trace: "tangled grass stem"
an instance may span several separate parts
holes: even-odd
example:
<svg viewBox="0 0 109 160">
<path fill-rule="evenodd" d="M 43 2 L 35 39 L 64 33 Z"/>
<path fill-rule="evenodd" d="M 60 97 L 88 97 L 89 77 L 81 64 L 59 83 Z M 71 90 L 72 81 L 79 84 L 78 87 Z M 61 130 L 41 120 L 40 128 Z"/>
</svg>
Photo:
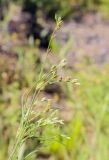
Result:
<svg viewBox="0 0 109 160">
<path fill-rule="evenodd" d="M 56 115 L 55 114 L 51 114 L 51 112 L 49 117 L 43 115 L 47 113 L 45 112 L 41 114 L 42 118 L 40 118 L 36 124 L 33 124 L 33 123 L 30 118 L 33 112 L 33 109 L 35 101 L 37 101 L 37 99 L 41 91 L 45 86 L 46 85 L 54 80 L 55 80 L 54 72 L 50 72 L 46 74 L 44 74 L 44 66 L 47 61 L 47 59 L 50 49 L 53 38 L 54 38 L 57 31 L 60 27 L 58 20 L 57 18 L 56 25 L 56 26 L 51 36 L 48 47 L 46 52 L 45 59 L 45 63 L 42 63 L 42 64 L 38 80 L 33 86 L 33 87 L 26 92 L 24 94 L 22 98 L 22 113 L 21 120 L 18 131 L 17 132 L 14 145 L 13 144 L 13 149 L 10 155 L 9 156 L 8 160 L 14 160 L 19 159 L 19 152 L 21 147 L 26 140 L 25 137 L 26 134 L 26 138 L 31 137 L 38 137 L 35 135 L 38 130 L 38 128 L 42 126 L 51 125 L 59 123 L 60 123 L 61 125 L 62 121 L 57 119 L 57 117 L 52 117 Z M 28 130 L 36 130 L 34 131 L 36 132 L 32 133 Z M 34 93 L 31 92 L 35 91 L 34 92 Z M 32 129 L 31 127 L 32 125 Z"/>
</svg>

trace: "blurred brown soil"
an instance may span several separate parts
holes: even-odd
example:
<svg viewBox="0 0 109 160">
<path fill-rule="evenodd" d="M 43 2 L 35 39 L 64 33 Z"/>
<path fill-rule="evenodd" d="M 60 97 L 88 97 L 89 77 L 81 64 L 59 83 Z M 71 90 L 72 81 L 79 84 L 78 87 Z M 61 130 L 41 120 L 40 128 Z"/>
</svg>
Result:
<svg viewBox="0 0 109 160">
<path fill-rule="evenodd" d="M 72 40 L 71 48 L 68 53 L 69 63 L 72 67 L 72 64 L 75 64 L 75 62 L 80 62 L 82 57 L 85 57 L 88 63 L 91 63 L 89 62 L 100 64 L 109 63 L 109 20 L 104 20 L 101 15 L 92 13 L 90 13 L 83 16 L 84 17 L 77 22 L 73 20 L 67 21 L 69 22 L 64 22 L 63 26 L 62 27 L 58 32 L 57 35 L 57 42 L 61 43 L 63 49 L 64 44 L 66 44 L 69 39 L 73 39 Z M 0 28 L 1 35 L 0 36 L 0 55 L 8 55 L 9 52 L 9 58 L 10 57 L 12 57 L 13 53 L 11 55 L 10 48 L 11 48 L 16 45 L 15 40 L 15 36 L 14 39 L 14 43 L 11 41 L 12 36 L 10 39 L 10 41 L 9 41 L 5 43 L 4 41 L 5 37 L 4 36 L 4 31 L 7 35 L 8 34 L 8 30 L 6 33 L 6 28 Z M 52 26 L 51 23 L 50 21 L 50 26 Z M 3 31 L 3 35 L 2 37 L 2 33 Z M 9 47 L 9 51 L 8 50 Z"/>
<path fill-rule="evenodd" d="M 80 21 L 80 22 L 71 21 L 69 22 L 65 22 L 63 26 L 57 35 L 57 38 L 60 43 L 60 40 L 62 45 L 63 45 L 70 39 L 72 39 L 73 40 L 72 47 L 69 54 L 68 53 L 69 58 L 69 62 L 71 65 L 75 62 L 77 62 L 82 58 L 80 57 L 85 57 L 85 58 L 93 63 L 101 64 L 108 63 L 109 63 L 109 20 L 104 19 L 98 14 L 88 13 L 90 14 L 85 15 Z"/>
</svg>

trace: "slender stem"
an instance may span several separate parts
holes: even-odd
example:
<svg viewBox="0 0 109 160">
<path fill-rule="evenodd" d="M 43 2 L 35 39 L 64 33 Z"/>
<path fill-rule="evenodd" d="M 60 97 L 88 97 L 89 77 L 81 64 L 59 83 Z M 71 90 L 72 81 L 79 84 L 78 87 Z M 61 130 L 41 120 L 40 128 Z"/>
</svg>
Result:
<svg viewBox="0 0 109 160">
<path fill-rule="evenodd" d="M 42 64 L 38 80 L 36 84 L 35 82 L 35 84 L 27 93 L 27 94 L 25 93 L 22 99 L 22 113 L 21 122 L 17 133 L 19 134 L 16 137 L 14 146 L 13 150 L 8 159 L 9 160 L 14 160 L 15 156 L 19 153 L 17 153 L 19 150 L 22 144 L 22 142 L 26 132 L 26 128 L 24 126 L 25 122 L 28 122 L 29 117 L 33 108 L 34 103 L 38 96 L 41 91 L 42 87 L 46 85 L 49 81 L 51 81 L 54 77 L 49 74 L 51 73 L 47 74 L 48 75 L 44 78 L 46 78 L 46 81 L 43 83 L 42 84 L 38 90 L 36 86 L 35 91 L 32 98 L 31 102 L 28 107 L 27 109 L 29 95 L 32 91 L 33 90 L 35 85 L 39 83 L 38 82 L 42 82 L 43 81 L 44 69 L 44 65 L 42 62 Z M 51 44 L 53 39 L 55 36 L 56 31 L 59 29 L 57 25 L 56 26 L 51 36 L 48 46 L 45 57 L 45 62 L 47 62 L 47 58 L 50 51 Z M 26 94 L 26 101 L 25 103 L 24 97 Z"/>
</svg>

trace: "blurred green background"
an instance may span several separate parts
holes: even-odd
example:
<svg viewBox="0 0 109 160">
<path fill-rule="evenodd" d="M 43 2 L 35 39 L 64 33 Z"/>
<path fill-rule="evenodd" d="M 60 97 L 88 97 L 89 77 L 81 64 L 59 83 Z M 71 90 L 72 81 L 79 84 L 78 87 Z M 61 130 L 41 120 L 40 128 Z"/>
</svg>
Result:
<svg viewBox="0 0 109 160">
<path fill-rule="evenodd" d="M 9 153 L 18 127 L 21 114 L 21 98 L 25 89 L 29 89 L 37 79 L 41 67 L 44 62 L 45 54 L 50 38 L 50 37 L 55 25 L 55 14 L 62 16 L 63 20 L 62 30 L 58 31 L 51 44 L 52 53 L 48 56 L 48 61 L 44 68 L 46 73 L 51 64 L 56 64 L 64 58 L 67 58 L 68 63 L 63 73 L 58 73 L 65 76 L 69 75 L 73 78 L 77 78 L 80 82 L 80 87 L 74 86 L 73 88 L 71 84 L 59 84 L 61 91 L 59 91 L 55 88 L 51 88 L 51 92 L 45 90 L 40 94 L 52 98 L 53 104 L 55 106 L 59 106 L 59 117 L 65 121 L 63 126 L 61 128 L 49 126 L 43 129 L 41 135 L 43 137 L 47 140 L 40 144 L 39 139 L 27 141 L 27 143 L 24 147 L 24 155 L 28 154 L 33 148 L 39 148 L 38 152 L 33 154 L 28 160 L 88 160 L 109 160 L 109 143 L 108 139 L 109 133 L 109 71 L 108 43 L 107 45 L 109 34 L 108 30 L 109 6 L 109 0 L 0 0 L 0 160 L 4 160 L 8 159 Z M 92 49 L 94 45 L 98 50 L 101 45 L 100 52 L 103 48 L 103 53 L 96 53 L 96 49 Z M 106 32 L 104 38 L 98 36 L 100 34 Z M 83 40 L 90 34 L 92 34 L 87 41 Z M 86 47 L 83 52 L 82 46 Z M 39 103 L 39 108 L 43 105 Z M 71 29 L 74 33 L 70 33 Z M 71 138 L 66 138 L 66 135 Z"/>
</svg>

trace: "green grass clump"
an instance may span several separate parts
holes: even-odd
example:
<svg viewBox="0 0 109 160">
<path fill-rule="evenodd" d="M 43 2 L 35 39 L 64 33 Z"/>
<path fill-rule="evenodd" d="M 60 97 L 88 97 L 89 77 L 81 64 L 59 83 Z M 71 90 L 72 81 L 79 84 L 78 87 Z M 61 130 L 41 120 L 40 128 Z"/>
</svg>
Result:
<svg viewBox="0 0 109 160">
<path fill-rule="evenodd" d="M 0 131 L 1 137 L 3 137 L 0 141 L 0 150 L 1 160 L 7 159 L 8 143 L 9 141 L 11 152 L 14 137 L 17 129 L 19 125 L 19 121 L 20 117 L 24 118 L 27 114 L 27 119 L 25 122 L 22 118 L 21 124 L 26 132 L 26 135 L 21 137 L 20 141 L 21 145 L 21 150 L 18 152 L 20 156 L 26 156 L 28 155 L 27 159 L 34 159 L 40 155 L 41 153 L 47 155 L 51 158 L 55 160 L 61 159 L 66 160 L 74 159 L 81 160 L 81 159 L 86 160 L 90 158 L 97 160 L 105 160 L 109 159 L 108 151 L 109 149 L 109 142 L 107 141 L 109 133 L 109 112 L 108 108 L 109 104 L 109 82 L 109 74 L 108 76 L 109 69 L 108 65 L 100 68 L 91 64 L 82 64 L 76 68 L 76 71 L 65 67 L 65 75 L 69 73 L 71 77 L 78 77 L 81 84 L 78 90 L 77 86 L 72 86 L 71 83 L 61 83 L 62 87 L 63 86 L 66 97 L 65 99 L 67 108 L 71 108 L 72 115 L 69 121 L 65 121 L 63 126 L 61 126 L 62 121 L 58 120 L 56 110 L 52 109 L 52 100 L 38 96 L 35 100 L 33 104 L 34 111 L 33 109 L 30 115 L 28 115 L 28 111 L 29 107 L 32 102 L 32 98 L 35 92 L 34 92 L 37 86 L 37 91 L 41 88 L 43 91 L 43 82 L 51 81 L 51 70 L 56 69 L 60 64 L 59 64 L 50 68 L 48 73 L 43 72 L 43 79 L 37 79 L 37 85 L 35 82 L 35 89 L 34 87 L 28 92 L 26 92 L 24 100 L 23 111 L 24 116 L 21 116 L 21 108 L 19 108 L 19 98 L 21 91 L 19 88 L 18 82 L 14 82 L 8 86 L 6 83 L 3 92 L 1 95 L 0 110 L 0 121 L 1 125 Z M 27 83 L 25 87 L 33 86 L 33 79 L 37 78 L 39 71 L 40 66 L 37 71 L 33 69 L 26 72 L 26 64 L 25 69 L 23 75 L 28 74 L 28 77 L 31 72 L 35 73 L 34 76 L 29 76 L 30 80 L 28 82 L 24 77 L 24 81 Z M 31 62 L 30 66 L 34 66 L 33 62 L 35 59 L 30 58 L 29 59 L 27 55 L 24 57 L 25 61 Z M 38 136 L 30 140 L 31 135 Z M 65 118 L 70 115 L 66 111 Z M 30 158 L 28 154 L 33 151 L 34 150 Z M 23 138 L 28 139 L 24 144 Z M 37 106 L 41 107 L 38 113 Z M 20 137 L 21 129 L 17 136 Z M 64 138 L 64 135 L 68 135 L 68 137 Z M 61 67 L 64 65 L 62 60 Z M 59 105 L 63 107 L 63 103 Z M 22 66 L 22 63 L 19 64 Z M 40 92 L 42 95 L 42 91 Z M 57 123 L 55 126 L 55 122 Z M 50 124 L 53 123 L 54 125 Z M 8 97 L 5 96 L 8 95 Z M 64 99 L 61 100 L 64 101 Z"/>
<path fill-rule="evenodd" d="M 57 16 L 55 16 L 56 22 L 56 26 L 51 36 L 51 37 L 48 48 L 45 54 L 45 60 L 44 58 L 45 63 L 41 65 L 41 69 L 35 83 L 30 90 L 27 90 L 22 97 L 22 104 L 21 109 L 22 107 L 20 124 L 18 130 L 16 134 L 15 141 L 13 144 L 13 148 L 10 144 L 9 151 L 9 156 L 8 160 L 25 159 L 27 159 L 32 156 L 37 152 L 40 147 L 38 145 L 37 148 L 26 155 L 25 154 L 27 148 L 26 147 L 26 143 L 30 140 L 34 139 L 40 143 L 40 144 L 44 142 L 45 141 L 49 141 L 50 138 L 47 134 L 47 138 L 46 139 L 43 135 L 44 129 L 45 131 L 48 126 L 50 127 L 54 126 L 57 127 L 63 124 L 63 121 L 59 119 L 56 115 L 56 110 L 52 109 L 52 100 L 44 97 L 40 100 L 40 95 L 41 93 L 48 84 L 52 84 L 62 82 L 71 82 L 72 84 L 77 83 L 77 79 L 75 83 L 72 79 L 66 78 L 67 79 L 60 78 L 58 74 L 58 70 L 62 69 L 65 65 L 65 60 L 63 60 L 59 63 L 55 65 L 52 65 L 48 72 L 46 74 L 44 71 L 44 67 L 45 67 L 48 55 L 51 53 L 51 43 L 54 38 L 57 31 L 61 26 L 62 22 L 61 18 Z M 37 106 L 39 103 L 43 104 L 44 102 L 44 107 L 40 108 L 36 113 Z M 66 137 L 65 135 L 64 138 Z"/>
<path fill-rule="evenodd" d="M 58 142 L 54 141 L 53 145 L 49 145 L 48 148 L 49 152 L 53 154 L 54 159 L 61 159 L 68 160 L 72 159 L 83 160 L 91 159 L 95 158 L 95 160 L 100 160 L 104 159 L 107 160 L 109 157 L 108 153 L 109 147 L 109 142 L 107 141 L 109 133 L 109 125 L 108 127 L 109 119 L 109 112 L 108 108 L 109 102 L 109 91 L 108 93 L 109 88 L 108 79 L 109 79 L 108 72 L 108 66 L 101 69 L 91 66 L 87 67 L 87 69 L 85 65 L 85 68 L 79 69 L 77 73 L 74 74 L 80 79 L 81 85 L 77 90 L 76 88 L 72 89 L 71 88 L 70 84 L 68 84 L 67 91 L 68 96 L 69 96 L 67 104 L 68 103 L 73 109 L 73 114 L 72 118 L 69 123 L 65 123 L 64 127 L 62 129 L 63 133 L 67 133 L 68 134 L 70 138 L 69 139 L 65 139 L 63 140 L 59 135 L 60 131 L 56 131 L 55 135 L 56 134 L 58 138 Z M 67 112 L 66 115 L 67 117 Z"/>
<path fill-rule="evenodd" d="M 4 61 L 0 60 L 0 110 L 0 160 L 4 160 L 9 158 L 9 160 L 20 159 L 33 160 L 42 158 L 43 156 L 48 157 L 45 159 L 62 160 L 88 160 L 92 159 L 99 160 L 109 160 L 109 144 L 108 140 L 109 130 L 109 82 L 109 65 L 99 67 L 89 63 L 82 63 L 78 66 L 72 68 L 66 65 L 66 61 L 63 59 L 72 43 L 70 40 L 67 45 L 60 49 L 54 44 L 54 41 L 55 34 L 60 27 L 62 22 L 60 17 L 55 16 L 57 24 L 52 36 L 46 53 L 40 58 L 41 51 L 31 46 L 16 49 L 18 53 L 18 61 L 12 65 L 9 60 Z M 60 83 L 63 90 L 63 97 L 60 99 L 59 95 L 55 94 L 47 98 L 44 93 L 44 89 L 47 84 Z M 60 50 L 59 54 L 55 54 L 59 61 L 52 66 L 48 56 L 51 54 L 51 46 L 54 45 L 54 49 Z M 54 103 L 60 109 L 59 113 L 54 107 Z M 80 85 L 75 77 L 77 77 L 81 84 L 78 90 L 77 86 Z M 22 106 L 20 103 L 20 97 L 22 97 Z M 61 115 L 64 119 L 61 120 Z M 64 125 L 63 124 L 63 120 L 65 120 Z M 60 74 L 65 76 L 59 76 Z M 17 128 L 18 130 L 16 135 Z"/>
</svg>

